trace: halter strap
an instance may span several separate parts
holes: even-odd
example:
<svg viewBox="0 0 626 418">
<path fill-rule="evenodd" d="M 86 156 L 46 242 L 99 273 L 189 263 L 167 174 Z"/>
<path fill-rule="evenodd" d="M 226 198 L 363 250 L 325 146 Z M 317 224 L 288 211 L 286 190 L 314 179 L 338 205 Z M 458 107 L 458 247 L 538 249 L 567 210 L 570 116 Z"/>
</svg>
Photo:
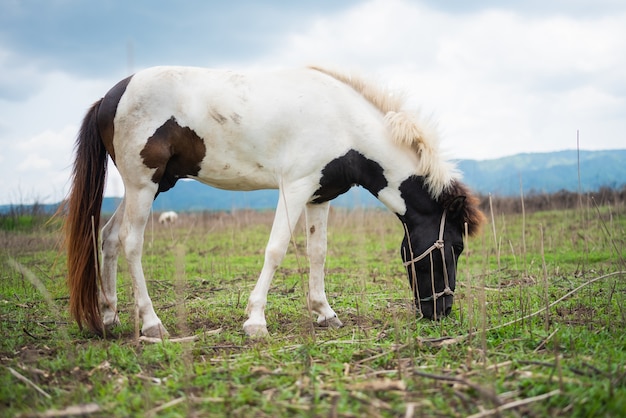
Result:
<svg viewBox="0 0 626 418">
<path fill-rule="evenodd" d="M 444 280 L 444 289 L 440 292 L 434 292 L 434 285 L 433 288 L 433 294 L 428 297 L 419 299 L 419 302 L 426 302 L 433 301 L 445 295 L 454 295 L 453 291 L 449 286 L 449 280 L 445 256 L 444 241 L 444 232 L 446 217 L 446 211 L 444 210 L 441 218 L 438 238 L 431 246 L 418 256 L 404 262 L 404 266 L 407 267 L 416 263 L 428 256 L 430 256 L 433 251 L 439 249 L 442 257 Z M 408 227 L 407 230 L 406 228 L 408 236 Z"/>
</svg>

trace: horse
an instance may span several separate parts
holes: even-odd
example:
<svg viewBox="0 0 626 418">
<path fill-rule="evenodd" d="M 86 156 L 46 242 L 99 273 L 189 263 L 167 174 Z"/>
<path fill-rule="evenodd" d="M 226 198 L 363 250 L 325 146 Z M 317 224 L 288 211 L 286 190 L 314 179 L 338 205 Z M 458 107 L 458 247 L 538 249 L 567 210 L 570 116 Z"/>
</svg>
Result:
<svg viewBox="0 0 626 418">
<path fill-rule="evenodd" d="M 265 313 L 268 291 L 275 272 L 285 255 L 295 226 L 303 211 L 306 219 L 307 253 L 310 264 L 307 304 L 320 326 L 340 328 L 343 324 L 329 304 L 324 288 L 329 202 L 355 185 L 365 188 L 397 216 L 405 229 L 400 251 L 420 317 L 437 319 L 449 314 L 453 303 L 457 261 L 463 249 L 465 235 L 475 236 L 485 218 L 453 162 L 443 156 L 435 123 L 406 108 L 404 96 L 374 84 L 357 75 L 314 66 L 292 69 L 240 72 L 190 67 L 161 66 L 144 69 L 120 81 L 90 107 L 84 118 L 77 136 L 65 222 L 70 313 L 82 331 L 84 325 L 100 336 L 118 325 L 116 281 L 118 255 L 122 250 L 128 262 L 143 336 L 163 338 L 168 336 L 148 293 L 141 260 L 145 228 L 154 198 L 173 187 L 180 178 L 191 178 L 213 187 L 230 190 L 279 189 L 279 197 L 258 280 L 248 299 L 243 330 L 250 337 L 268 336 Z M 124 198 L 102 230 L 100 248 L 99 226 L 108 155 L 116 166 L 125 186 Z"/>
<path fill-rule="evenodd" d="M 166 224 L 172 224 L 178 221 L 178 215 L 176 212 L 172 211 L 167 211 L 162 213 L 161 214 L 158 219 L 159 224 L 165 225 Z"/>
</svg>

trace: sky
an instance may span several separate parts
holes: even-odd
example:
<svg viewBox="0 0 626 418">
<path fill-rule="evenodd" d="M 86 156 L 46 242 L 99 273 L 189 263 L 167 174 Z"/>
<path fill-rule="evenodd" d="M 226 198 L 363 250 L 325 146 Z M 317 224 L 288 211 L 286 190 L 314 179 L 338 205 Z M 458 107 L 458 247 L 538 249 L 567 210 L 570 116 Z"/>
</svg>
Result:
<svg viewBox="0 0 626 418">
<path fill-rule="evenodd" d="M 105 94 L 117 81 L 139 70 L 156 65 L 188 65 L 241 70 L 298 67 L 313 64 L 354 71 L 389 88 L 407 93 L 409 106 L 437 120 L 445 151 L 454 159 L 489 159 L 521 153 L 544 152 L 572 149 L 599 150 L 626 148 L 626 3 L 622 0 L 318 0 L 283 1 L 233 0 L 228 1 L 102 0 L 94 3 L 81 0 L 0 0 L 0 204 L 52 203 L 60 201 L 68 191 L 74 143 L 80 122 L 89 106 Z M 106 196 L 123 195 L 122 182 L 110 163 Z"/>
</svg>

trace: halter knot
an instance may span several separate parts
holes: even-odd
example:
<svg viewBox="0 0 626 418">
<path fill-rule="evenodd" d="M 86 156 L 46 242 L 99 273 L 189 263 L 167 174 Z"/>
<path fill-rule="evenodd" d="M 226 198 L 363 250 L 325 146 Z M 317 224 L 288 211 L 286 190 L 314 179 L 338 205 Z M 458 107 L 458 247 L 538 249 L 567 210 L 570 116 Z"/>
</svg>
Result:
<svg viewBox="0 0 626 418">
<path fill-rule="evenodd" d="M 443 296 L 448 295 L 453 296 L 454 292 L 449 288 L 451 287 L 446 286 L 442 292 L 439 292 L 432 295 L 428 297 L 419 299 L 420 302 L 427 302 L 434 301 L 439 298 Z"/>
</svg>

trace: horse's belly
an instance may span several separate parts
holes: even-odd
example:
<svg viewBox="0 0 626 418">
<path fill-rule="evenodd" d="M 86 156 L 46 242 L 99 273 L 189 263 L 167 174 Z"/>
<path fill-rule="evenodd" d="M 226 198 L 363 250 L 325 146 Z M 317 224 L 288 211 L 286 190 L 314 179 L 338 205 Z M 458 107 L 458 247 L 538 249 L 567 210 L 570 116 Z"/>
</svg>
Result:
<svg viewBox="0 0 626 418">
<path fill-rule="evenodd" d="M 207 168 L 204 164 L 197 177 L 190 177 L 196 180 L 214 187 L 227 190 L 247 190 L 274 189 L 278 188 L 276 177 L 272 174 L 264 170 L 262 166 L 258 165 L 251 166 L 226 163 L 220 164 L 213 164 Z"/>
</svg>

